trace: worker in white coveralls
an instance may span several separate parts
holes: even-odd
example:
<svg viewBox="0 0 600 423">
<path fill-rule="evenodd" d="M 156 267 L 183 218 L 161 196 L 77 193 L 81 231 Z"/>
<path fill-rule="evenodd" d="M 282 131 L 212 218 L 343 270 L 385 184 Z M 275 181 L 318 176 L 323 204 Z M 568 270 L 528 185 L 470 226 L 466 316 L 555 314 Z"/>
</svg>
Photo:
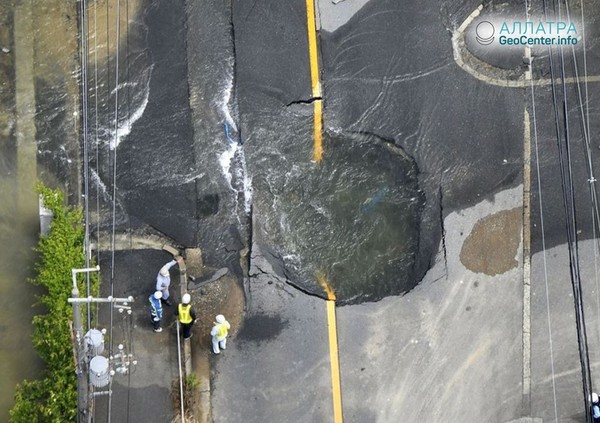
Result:
<svg viewBox="0 0 600 423">
<path fill-rule="evenodd" d="M 170 280 L 170 276 L 169 269 L 183 259 L 180 257 L 176 260 L 172 260 L 164 265 L 160 270 L 157 275 L 156 282 L 156 290 L 162 292 L 162 302 L 168 306 L 171 306 L 171 302 L 169 301 L 170 293 L 169 295 Z"/>
<path fill-rule="evenodd" d="M 212 339 L 213 351 L 215 354 L 219 354 L 221 349 L 226 350 L 226 341 L 230 325 L 223 315 L 216 315 L 216 321 L 211 331 Z"/>
</svg>

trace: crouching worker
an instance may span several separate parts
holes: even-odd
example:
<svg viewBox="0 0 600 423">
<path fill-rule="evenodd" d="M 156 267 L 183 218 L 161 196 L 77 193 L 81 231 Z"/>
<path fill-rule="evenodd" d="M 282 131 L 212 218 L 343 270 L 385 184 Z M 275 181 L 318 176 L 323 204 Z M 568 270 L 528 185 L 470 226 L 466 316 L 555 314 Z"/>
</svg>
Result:
<svg viewBox="0 0 600 423">
<path fill-rule="evenodd" d="M 157 291 L 149 297 L 151 316 L 152 321 L 154 329 L 154 332 L 162 332 L 161 323 L 163 312 L 161 301 L 162 295 L 162 291 Z"/>
<path fill-rule="evenodd" d="M 189 339 L 192 335 L 191 331 L 192 327 L 196 320 L 196 314 L 190 303 L 191 301 L 191 295 L 187 293 L 182 296 L 182 303 L 178 305 L 176 313 L 178 316 L 179 321 L 182 327 L 182 334 L 184 339 Z"/>
</svg>

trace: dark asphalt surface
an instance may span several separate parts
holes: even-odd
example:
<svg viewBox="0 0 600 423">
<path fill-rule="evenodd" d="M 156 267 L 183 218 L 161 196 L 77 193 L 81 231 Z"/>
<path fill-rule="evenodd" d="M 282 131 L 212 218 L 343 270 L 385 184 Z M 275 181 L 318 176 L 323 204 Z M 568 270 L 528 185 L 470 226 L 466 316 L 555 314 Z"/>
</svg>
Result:
<svg viewBox="0 0 600 423">
<path fill-rule="evenodd" d="M 194 245 L 197 241 L 196 232 L 188 229 L 196 227 L 197 209 L 194 180 L 186 181 L 186 177 L 194 166 L 194 156 L 188 153 L 193 149 L 193 132 L 188 99 L 187 69 L 185 50 L 185 30 L 181 24 L 181 18 L 184 14 L 183 1 L 170 2 L 154 2 L 147 6 L 143 22 L 147 27 L 147 47 L 153 68 L 149 86 L 148 103 L 142 116 L 133 125 L 130 135 L 123 139 L 118 152 L 118 160 L 121 165 L 117 181 L 120 197 L 128 212 L 129 225 L 135 227 L 136 223 L 150 226 L 169 235 L 183 245 Z M 132 68 L 127 71 L 133 76 L 142 69 Z M 172 210 L 176 207 L 180 211 L 174 220 Z M 124 105 L 127 99 L 122 91 L 121 96 Z"/>
</svg>

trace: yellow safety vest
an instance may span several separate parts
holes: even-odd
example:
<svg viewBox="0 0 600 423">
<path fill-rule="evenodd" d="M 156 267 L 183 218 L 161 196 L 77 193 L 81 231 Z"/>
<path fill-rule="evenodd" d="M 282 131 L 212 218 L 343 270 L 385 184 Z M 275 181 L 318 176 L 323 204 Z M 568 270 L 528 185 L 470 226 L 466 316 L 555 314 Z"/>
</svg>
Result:
<svg viewBox="0 0 600 423">
<path fill-rule="evenodd" d="M 191 305 L 187 305 L 179 304 L 178 308 L 179 318 L 180 322 L 184 324 L 188 324 L 192 322 L 192 318 L 190 313 L 191 307 Z"/>
<path fill-rule="evenodd" d="M 218 339 L 222 339 L 226 337 L 228 333 L 228 330 L 227 323 L 220 323 L 222 324 L 217 324 L 217 335 L 216 335 Z"/>
</svg>

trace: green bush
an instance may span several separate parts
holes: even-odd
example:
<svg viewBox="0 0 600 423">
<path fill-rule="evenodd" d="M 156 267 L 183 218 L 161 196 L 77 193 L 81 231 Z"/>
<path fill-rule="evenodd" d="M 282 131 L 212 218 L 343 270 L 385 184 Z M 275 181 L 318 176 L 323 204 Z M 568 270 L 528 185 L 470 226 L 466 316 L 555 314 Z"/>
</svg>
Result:
<svg viewBox="0 0 600 423">
<path fill-rule="evenodd" d="M 72 284 L 71 269 L 85 267 L 83 214 L 81 208 L 77 208 L 66 206 L 63 192 L 52 190 L 39 184 L 37 188 L 43 199 L 44 206 L 53 212 L 54 216 L 48 236 L 41 238 L 36 250 L 39 254 L 39 260 L 35 265 L 37 276 L 30 282 L 45 288 L 45 293 L 39 297 L 47 313 L 33 317 L 34 327 L 33 344 L 37 352 L 45 362 L 46 368 L 41 380 L 25 381 L 18 385 L 15 396 L 15 404 L 10 412 L 10 422 L 15 423 L 35 422 L 54 423 L 75 422 L 77 418 L 77 385 L 71 337 L 72 306 L 66 300 L 71 296 Z M 99 284 L 97 274 L 90 274 L 92 293 L 97 294 Z M 80 292 L 85 292 L 83 282 L 78 282 Z"/>
</svg>

